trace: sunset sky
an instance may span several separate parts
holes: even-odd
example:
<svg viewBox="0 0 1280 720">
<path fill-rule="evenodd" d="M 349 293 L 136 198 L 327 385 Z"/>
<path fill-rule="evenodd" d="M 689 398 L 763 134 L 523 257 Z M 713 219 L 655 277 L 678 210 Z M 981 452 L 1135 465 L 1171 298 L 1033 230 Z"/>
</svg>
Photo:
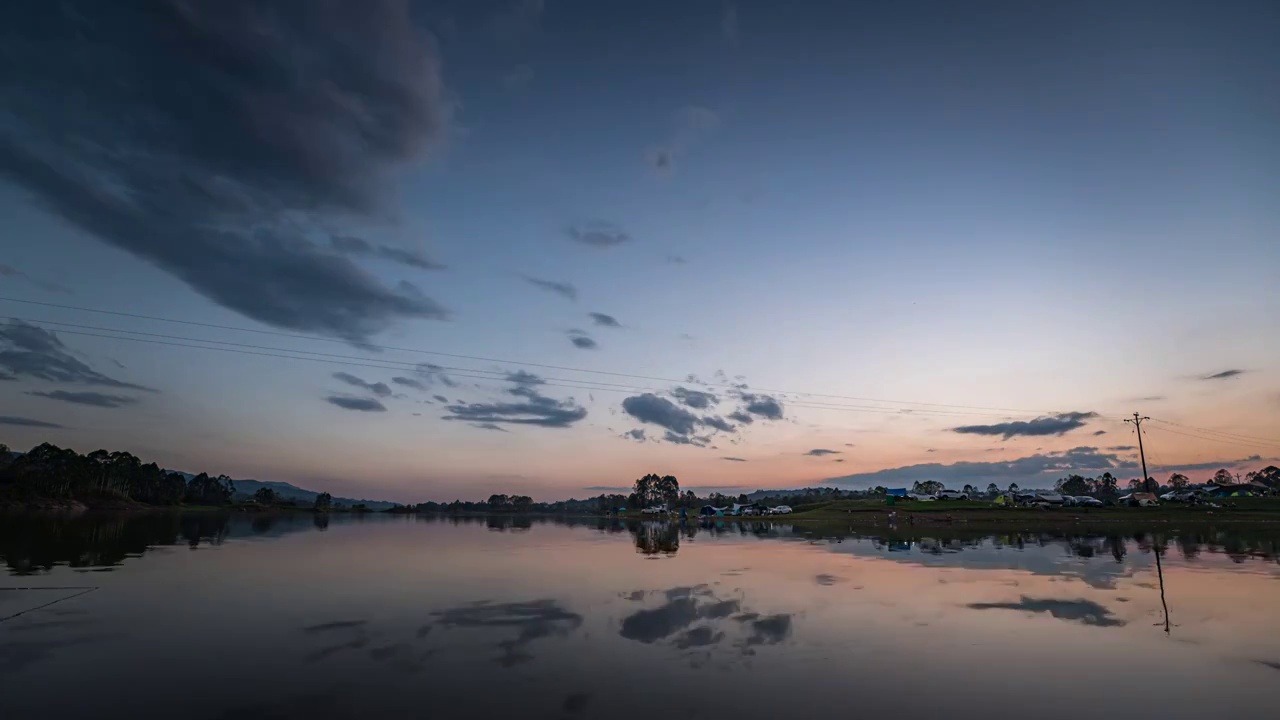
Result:
<svg viewBox="0 0 1280 720">
<path fill-rule="evenodd" d="M 1148 465 L 1158 479 L 1180 469 L 1201 480 L 1223 465 L 1245 473 L 1280 457 L 1280 49 L 1280 6 L 1271 2 L 879 3 L 531 1 L 486 3 L 317 2 L 256 12 L 246 3 L 184 5 L 13 3 L 5 7 L 0 117 L 0 441 L 21 451 L 45 440 L 79 450 L 124 449 L 169 468 L 291 483 L 336 494 L 402 501 L 477 499 L 508 491 L 550 500 L 620 489 L 645 472 L 677 475 L 686 488 L 747 490 L 805 485 L 1042 484 L 1072 472 L 1137 477 L 1134 432 L 1120 418 L 1143 412 Z"/>
</svg>

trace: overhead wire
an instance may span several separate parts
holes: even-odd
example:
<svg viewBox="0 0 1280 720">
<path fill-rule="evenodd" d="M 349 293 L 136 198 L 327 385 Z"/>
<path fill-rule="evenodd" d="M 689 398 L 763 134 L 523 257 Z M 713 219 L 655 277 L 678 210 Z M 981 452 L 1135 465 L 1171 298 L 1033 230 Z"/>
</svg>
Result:
<svg viewBox="0 0 1280 720">
<path fill-rule="evenodd" d="M 713 388 L 736 389 L 737 385 L 728 382 L 720 383 L 599 370 L 446 352 L 442 351 L 367 343 L 367 347 L 380 350 L 387 350 L 502 364 L 635 379 L 655 382 L 687 384 Z M 345 344 L 350 341 L 336 338 L 225 325 L 173 318 L 6 297 L 0 297 L 0 301 L 77 311 L 233 331 L 277 336 L 310 341 Z M 858 396 L 764 388 L 752 388 L 752 392 L 801 396 L 918 407 L 960 410 L 976 410 L 1003 414 L 1050 415 L 1059 411 L 993 407 L 972 405 L 886 399 Z M 36 322 L 21 318 L 15 318 L 23 321 Z"/>
<path fill-rule="evenodd" d="M 1268 439 L 1252 436 L 1191 426 L 1158 418 L 1152 418 L 1155 422 L 1166 425 L 1170 425 L 1210 435 L 1220 435 L 1228 438 L 1259 442 L 1269 444 L 1280 446 L 1280 439 Z"/>
<path fill-rule="evenodd" d="M 58 331 L 65 334 L 200 350 L 207 350 L 261 357 L 307 361 L 333 365 L 395 371 L 410 372 L 421 364 L 389 360 L 370 360 L 330 354 L 301 352 L 321 357 L 291 354 L 292 350 L 232 343 L 235 347 L 221 347 L 217 345 L 223 341 L 188 338 L 178 338 L 189 342 L 175 342 L 167 340 L 64 329 Z M 818 403 L 787 400 L 788 407 L 821 410 L 892 414 L 908 414 L 943 417 L 991 417 L 991 413 L 985 413 L 923 409 L 910 409 Z M 662 388 L 629 386 L 585 380 L 561 380 L 543 379 L 538 385 L 603 392 L 635 393 L 662 392 Z M 507 381 L 509 373 L 505 371 L 489 371 L 473 369 L 449 372 L 449 377 L 496 381 Z M 245 347 L 282 352 L 263 352 Z M 39 325 L 40 320 L 24 320 Z"/>
<path fill-rule="evenodd" d="M 425 364 L 399 360 L 362 358 L 354 356 L 185 336 L 104 327 L 15 316 L 0 316 L 6 319 L 17 320 L 40 326 L 55 326 L 58 331 L 65 334 L 121 340 L 174 347 L 231 352 L 253 356 L 300 360 L 374 369 L 407 372 L 419 370 Z M 754 392 L 769 392 L 782 396 L 789 406 L 800 408 L 892 414 L 910 414 L 946 417 L 1004 417 L 1004 412 L 978 412 L 927 407 L 919 408 L 902 408 L 848 404 L 803 399 L 811 396 L 803 393 L 751 389 Z M 662 392 L 660 388 L 575 378 L 541 378 L 543 385 L 609 392 Z M 510 371 L 431 365 L 432 370 L 447 371 L 451 377 L 500 381 L 508 379 Z M 803 398 L 797 400 L 787 396 Z"/>
</svg>

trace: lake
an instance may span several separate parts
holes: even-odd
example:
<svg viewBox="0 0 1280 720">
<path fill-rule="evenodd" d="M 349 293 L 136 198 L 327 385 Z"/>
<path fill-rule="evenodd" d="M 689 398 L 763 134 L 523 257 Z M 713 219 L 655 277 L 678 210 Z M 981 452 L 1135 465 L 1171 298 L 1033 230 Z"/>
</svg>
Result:
<svg viewBox="0 0 1280 720">
<path fill-rule="evenodd" d="M 60 520 L 0 516 L 0 718 L 239 718 L 676 718 L 836 716 L 909 718 L 1276 717 L 1280 710 L 1280 530 L 1162 532 L 1110 537 L 1039 532 L 993 536 L 934 530 L 933 535 L 885 529 L 880 536 L 821 537 L 784 524 L 678 524 L 512 518 L 436 519 L 407 516 L 316 516 L 301 513 L 276 516 L 194 514 Z"/>
</svg>

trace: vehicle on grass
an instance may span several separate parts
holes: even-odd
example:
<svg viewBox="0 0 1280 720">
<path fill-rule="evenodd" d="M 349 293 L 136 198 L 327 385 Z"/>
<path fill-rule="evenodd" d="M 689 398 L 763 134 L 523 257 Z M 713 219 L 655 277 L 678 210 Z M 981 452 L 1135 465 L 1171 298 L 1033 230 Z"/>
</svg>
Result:
<svg viewBox="0 0 1280 720">
<path fill-rule="evenodd" d="M 1099 499 L 1089 496 L 1075 496 L 1070 498 L 1070 501 L 1063 504 L 1075 507 L 1102 507 L 1106 504 Z"/>
<path fill-rule="evenodd" d="M 1186 503 L 1197 502 L 1203 499 L 1205 494 L 1201 491 L 1197 490 L 1175 490 L 1163 494 L 1159 496 L 1159 500 L 1171 502 L 1182 502 Z"/>
<path fill-rule="evenodd" d="M 959 500 L 966 501 L 970 499 L 969 495 L 961 491 L 949 490 L 942 490 L 936 494 L 936 500 Z"/>
<path fill-rule="evenodd" d="M 934 501 L 937 499 L 932 495 L 913 493 L 909 493 L 906 497 L 906 499 L 924 502 L 927 501 Z"/>
<path fill-rule="evenodd" d="M 793 510 L 790 506 L 784 505 L 780 505 L 768 509 L 767 513 L 771 515 L 776 515 L 789 514 L 793 512 Z"/>
<path fill-rule="evenodd" d="M 645 507 L 641 512 L 644 514 L 651 515 L 664 514 L 668 511 L 665 505 L 661 505 L 657 506 Z"/>
<path fill-rule="evenodd" d="M 1151 507 L 1158 506 L 1159 502 L 1155 494 L 1147 492 L 1135 492 L 1118 498 L 1117 503 L 1131 507 Z"/>
</svg>

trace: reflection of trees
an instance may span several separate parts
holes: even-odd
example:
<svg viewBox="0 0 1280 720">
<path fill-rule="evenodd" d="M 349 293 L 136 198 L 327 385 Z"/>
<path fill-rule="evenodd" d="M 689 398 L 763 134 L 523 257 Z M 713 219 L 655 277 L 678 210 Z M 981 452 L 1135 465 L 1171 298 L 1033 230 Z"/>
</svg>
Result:
<svg viewBox="0 0 1280 720">
<path fill-rule="evenodd" d="M 57 565 L 76 567 L 98 567 L 118 565 L 126 558 L 140 556 L 152 547 L 184 543 L 193 548 L 202 543 L 221 544 L 227 534 L 229 517 L 225 514 L 205 513 L 183 515 L 147 513 L 123 516 L 92 516 L 65 517 L 9 516 L 0 521 L 0 556 L 11 570 L 18 574 L 32 574 L 50 570 Z"/>
<path fill-rule="evenodd" d="M 680 536 L 679 527 L 673 523 L 665 522 L 641 522 L 627 526 L 632 534 L 637 552 L 647 555 L 655 555 L 660 554 L 673 555 L 679 550 Z"/>
</svg>

